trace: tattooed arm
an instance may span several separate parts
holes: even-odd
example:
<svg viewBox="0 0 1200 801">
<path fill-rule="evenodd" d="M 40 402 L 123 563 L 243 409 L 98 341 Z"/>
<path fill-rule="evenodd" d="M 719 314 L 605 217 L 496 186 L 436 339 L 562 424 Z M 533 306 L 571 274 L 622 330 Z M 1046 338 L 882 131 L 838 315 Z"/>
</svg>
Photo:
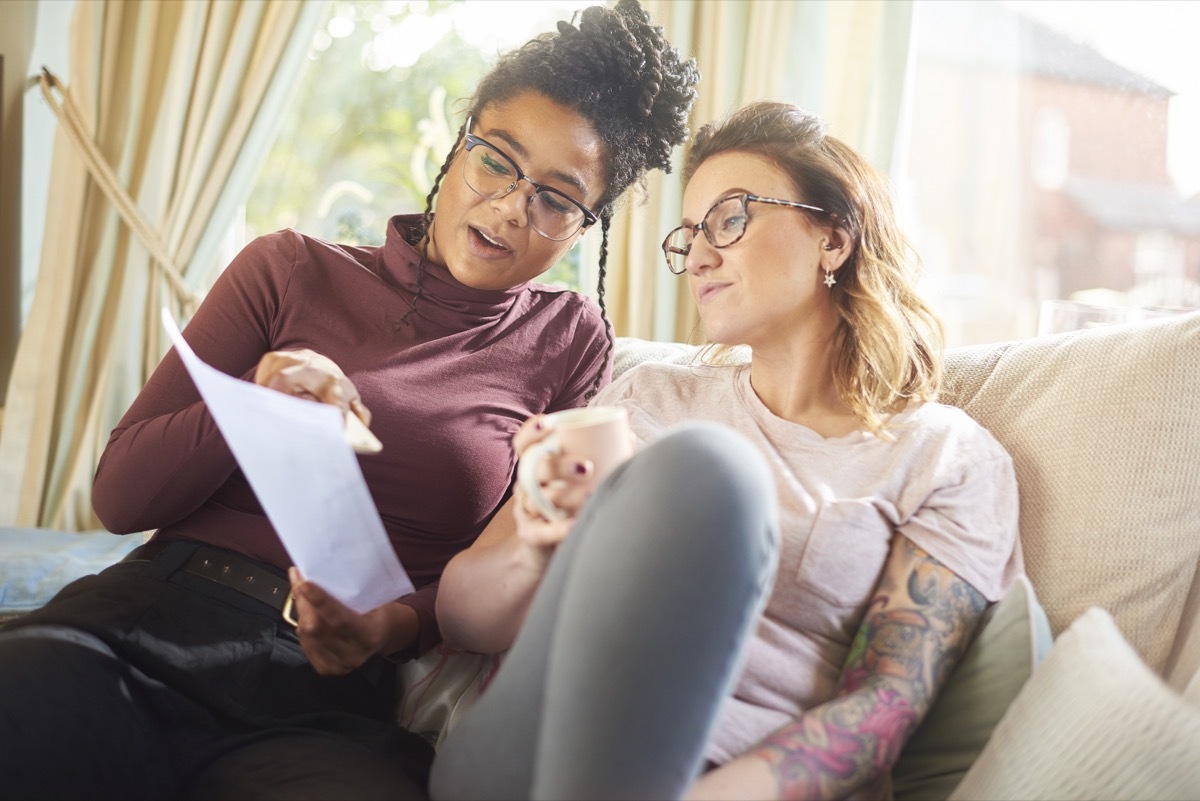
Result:
<svg viewBox="0 0 1200 801">
<path fill-rule="evenodd" d="M 750 751 L 699 778 L 686 798 L 838 799 L 879 779 L 891 769 L 909 735 L 915 730 L 969 643 L 986 605 L 983 595 L 905 537 L 897 535 L 880 581 L 850 650 L 834 697 L 771 735 Z"/>
</svg>

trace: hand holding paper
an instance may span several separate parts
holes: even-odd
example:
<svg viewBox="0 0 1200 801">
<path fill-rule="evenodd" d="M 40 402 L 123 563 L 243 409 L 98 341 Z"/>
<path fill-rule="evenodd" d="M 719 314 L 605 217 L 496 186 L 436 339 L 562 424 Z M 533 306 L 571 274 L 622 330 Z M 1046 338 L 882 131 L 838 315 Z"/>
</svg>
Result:
<svg viewBox="0 0 1200 801">
<path fill-rule="evenodd" d="M 335 406 L 303 400 L 226 375 L 201 361 L 186 343 L 170 313 L 163 308 L 162 321 L 182 361 L 286 549 L 301 573 L 347 606 L 361 614 L 415 590 L 394 552 L 347 439 L 343 413 Z"/>
<path fill-rule="evenodd" d="M 255 371 L 254 383 L 293 396 L 333 405 L 343 410 L 346 420 L 346 439 L 354 450 L 361 453 L 376 453 L 382 449 L 382 445 L 367 428 L 371 419 L 371 413 L 361 400 L 357 389 L 336 363 L 321 354 L 308 349 L 269 352 L 262 356 Z"/>
</svg>

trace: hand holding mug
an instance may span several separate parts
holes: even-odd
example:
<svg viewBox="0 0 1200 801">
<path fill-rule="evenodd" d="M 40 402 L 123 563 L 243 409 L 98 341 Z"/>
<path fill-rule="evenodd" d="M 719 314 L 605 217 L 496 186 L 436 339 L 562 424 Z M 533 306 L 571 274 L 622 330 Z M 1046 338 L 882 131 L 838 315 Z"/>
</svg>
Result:
<svg viewBox="0 0 1200 801">
<path fill-rule="evenodd" d="M 634 441 L 629 427 L 627 410 L 620 407 L 590 407 L 556 412 L 541 419 L 546 436 L 527 447 L 521 452 L 517 473 L 518 490 L 529 507 L 547 521 L 558 523 L 569 520 L 593 489 L 634 453 Z"/>
</svg>

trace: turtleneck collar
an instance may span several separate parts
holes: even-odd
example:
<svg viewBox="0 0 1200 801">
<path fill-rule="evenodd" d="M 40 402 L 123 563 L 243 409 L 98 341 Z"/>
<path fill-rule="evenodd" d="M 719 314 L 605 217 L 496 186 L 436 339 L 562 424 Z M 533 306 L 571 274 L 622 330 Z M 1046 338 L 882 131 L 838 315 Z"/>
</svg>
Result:
<svg viewBox="0 0 1200 801">
<path fill-rule="evenodd" d="M 520 294 L 528 287 L 528 282 L 502 291 L 471 288 L 459 282 L 446 267 L 425 262 L 421 283 L 424 288 L 413 315 L 458 331 L 495 321 L 507 312 Z M 419 243 L 422 227 L 422 215 L 396 215 L 389 221 L 385 244 L 379 250 L 378 272 L 384 281 L 396 288 L 410 301 L 417 295 L 417 276 L 421 255 L 414 243 Z"/>
</svg>

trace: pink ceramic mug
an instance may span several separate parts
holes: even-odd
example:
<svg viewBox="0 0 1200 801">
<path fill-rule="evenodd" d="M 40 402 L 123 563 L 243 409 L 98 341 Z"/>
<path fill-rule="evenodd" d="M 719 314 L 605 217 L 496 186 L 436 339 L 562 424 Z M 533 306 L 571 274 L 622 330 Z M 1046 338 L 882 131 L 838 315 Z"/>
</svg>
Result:
<svg viewBox="0 0 1200 801">
<path fill-rule="evenodd" d="M 633 454 L 634 446 L 629 426 L 627 410 L 622 407 L 600 406 L 567 410 L 546 415 L 546 424 L 551 431 L 544 439 L 528 447 L 521 456 L 518 468 L 518 482 L 530 499 L 531 503 L 549 520 L 563 520 L 568 516 L 548 499 L 538 479 L 540 463 L 548 455 L 564 454 L 589 460 L 593 466 L 592 480 L 595 486 Z"/>
</svg>

